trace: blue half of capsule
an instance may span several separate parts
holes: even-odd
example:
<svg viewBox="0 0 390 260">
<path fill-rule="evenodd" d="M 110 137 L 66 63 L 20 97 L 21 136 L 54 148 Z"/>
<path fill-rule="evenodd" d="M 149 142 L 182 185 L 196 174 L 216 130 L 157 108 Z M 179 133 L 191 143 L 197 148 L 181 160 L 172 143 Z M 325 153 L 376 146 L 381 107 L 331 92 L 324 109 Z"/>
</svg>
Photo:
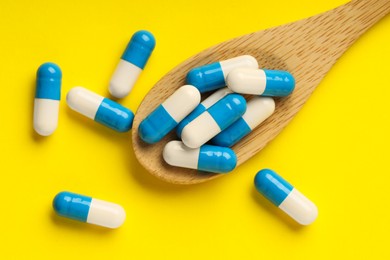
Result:
<svg viewBox="0 0 390 260">
<path fill-rule="evenodd" d="M 209 145 L 204 145 L 200 147 L 198 163 L 198 170 L 203 171 L 221 173 L 226 173 L 231 171 L 235 168 L 237 163 L 237 159 L 236 155 L 233 150 L 225 147 L 221 147 Z"/>
<path fill-rule="evenodd" d="M 290 194 L 294 187 L 286 181 L 283 178 L 273 171 L 269 169 L 264 169 L 259 171 L 255 177 L 254 183 L 257 190 L 274 204 L 274 205 L 279 206 L 286 198 Z"/>
<path fill-rule="evenodd" d="M 155 47 L 156 42 L 154 37 L 150 31 L 142 30 L 135 33 L 132 37 L 128 45 L 121 58 L 129 62 L 142 69 L 144 68 L 151 54 Z"/>
<path fill-rule="evenodd" d="M 189 71 L 186 78 L 188 84 L 192 85 L 198 88 L 201 93 L 217 89 L 225 86 L 225 79 L 222 68 L 220 62 L 216 62 L 210 64 L 195 68 Z"/>
<path fill-rule="evenodd" d="M 155 143 L 159 141 L 178 124 L 177 123 L 163 106 L 159 105 L 156 109 L 143 120 L 140 124 L 138 129 L 140 138 L 144 141 L 150 144 Z"/>
<path fill-rule="evenodd" d="M 273 70 L 264 70 L 266 77 L 266 87 L 264 91 L 261 95 L 263 96 L 267 96 L 282 97 L 287 96 L 292 93 L 295 87 L 295 80 L 293 76 L 288 72 L 287 71 Z"/>
<path fill-rule="evenodd" d="M 230 147 L 237 143 L 239 141 L 245 136 L 249 134 L 252 130 L 251 129 L 246 122 L 241 116 L 240 118 L 223 131 L 217 135 L 212 139 L 211 140 L 212 143 L 219 146 Z"/>
<path fill-rule="evenodd" d="M 88 215 L 92 199 L 91 197 L 86 196 L 69 192 L 61 192 L 56 195 L 53 201 L 53 207 L 57 214 L 61 216 L 77 220 L 83 222 L 87 222 Z"/>
<path fill-rule="evenodd" d="M 229 94 L 209 108 L 207 111 L 212 117 L 218 125 L 222 130 L 226 129 L 226 128 L 241 117 L 245 113 L 246 109 L 246 101 L 244 97 L 238 94 Z"/>
<path fill-rule="evenodd" d="M 61 92 L 61 85 L 62 73 L 60 67 L 54 63 L 48 62 L 43 64 L 38 68 L 37 75 L 36 89 L 35 98 L 46 99 L 56 100 L 60 100 Z"/>
<path fill-rule="evenodd" d="M 94 120 L 108 127 L 120 132 L 126 132 L 131 129 L 134 116 L 133 112 L 127 108 L 107 98 L 104 98 L 97 110 Z"/>
</svg>

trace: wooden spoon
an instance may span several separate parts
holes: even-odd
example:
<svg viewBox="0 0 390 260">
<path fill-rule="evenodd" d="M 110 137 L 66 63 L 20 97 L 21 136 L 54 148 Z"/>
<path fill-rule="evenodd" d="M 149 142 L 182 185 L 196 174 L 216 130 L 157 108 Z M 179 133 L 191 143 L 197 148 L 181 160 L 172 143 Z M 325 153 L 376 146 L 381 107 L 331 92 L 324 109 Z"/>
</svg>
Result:
<svg viewBox="0 0 390 260">
<path fill-rule="evenodd" d="M 276 100 L 276 109 L 274 114 L 232 148 L 238 156 L 237 167 L 243 163 L 261 150 L 270 141 L 278 135 L 300 109 L 313 91 L 340 56 L 369 28 L 390 12 L 390 0 L 354 0 L 346 4 L 327 12 L 295 22 L 242 36 L 219 44 L 203 51 L 180 64 L 159 80 L 146 96 L 139 107 L 134 119 L 132 134 L 133 148 L 138 161 L 152 174 L 165 181 L 177 184 L 192 184 L 204 182 L 223 175 L 207 173 L 181 168 L 173 167 L 165 163 L 162 157 L 163 148 L 167 142 L 177 138 L 173 132 L 157 144 L 151 145 L 145 143 L 138 137 L 138 126 L 143 119 L 178 88 L 185 84 L 185 77 L 189 69 L 202 65 L 246 54 L 254 56 L 262 68 L 286 70 L 292 73 L 296 80 L 296 87 L 292 95 Z"/>
</svg>

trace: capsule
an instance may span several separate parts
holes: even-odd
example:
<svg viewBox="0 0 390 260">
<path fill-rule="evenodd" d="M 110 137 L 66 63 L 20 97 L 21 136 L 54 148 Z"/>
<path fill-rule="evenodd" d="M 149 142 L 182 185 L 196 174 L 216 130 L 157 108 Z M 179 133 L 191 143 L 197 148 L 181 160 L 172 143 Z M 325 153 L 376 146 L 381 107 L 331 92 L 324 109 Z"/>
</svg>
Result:
<svg viewBox="0 0 390 260">
<path fill-rule="evenodd" d="M 247 104 L 247 109 L 243 116 L 227 128 L 213 138 L 210 142 L 218 146 L 231 147 L 247 135 L 254 129 L 270 116 L 272 115 L 275 109 L 275 104 L 274 100 L 270 97 L 259 97 L 255 96 Z"/>
<path fill-rule="evenodd" d="M 263 169 L 258 172 L 255 177 L 254 181 L 256 189 L 276 206 L 278 207 L 286 213 L 296 221 L 302 225 L 309 225 L 317 218 L 318 212 L 317 208 L 314 203 L 307 198 L 275 172 L 269 169 Z"/>
<path fill-rule="evenodd" d="M 242 67 L 256 69 L 258 68 L 258 64 L 256 59 L 249 55 L 244 55 L 222 61 L 195 68 L 189 71 L 186 78 L 188 84 L 193 85 L 198 88 L 201 93 L 217 89 L 226 86 L 225 80 L 229 72 L 234 69 Z"/>
<path fill-rule="evenodd" d="M 35 131 L 40 135 L 44 136 L 48 136 L 52 134 L 56 129 L 58 124 L 58 119 L 59 107 L 61 92 L 61 84 L 62 74 L 61 70 L 58 65 L 49 62 L 41 65 L 38 69 L 37 73 L 36 88 L 34 104 L 34 109 L 33 126 Z"/>
<path fill-rule="evenodd" d="M 246 101 L 241 95 L 235 94 L 229 94 L 208 109 L 183 128 L 182 135 L 181 135 L 183 143 L 190 148 L 198 148 L 222 131 L 241 117 L 244 113 L 246 109 Z"/>
<path fill-rule="evenodd" d="M 155 143 L 159 141 L 172 130 L 176 127 L 178 123 L 186 117 L 200 102 L 200 93 L 194 86 L 188 85 L 184 85 L 173 93 L 170 97 L 161 104 L 139 124 L 139 135 L 142 140 L 150 144 Z"/>
<path fill-rule="evenodd" d="M 217 102 L 228 94 L 231 94 L 232 92 L 229 88 L 225 87 L 215 92 L 203 101 L 187 116 L 180 122 L 176 128 L 176 133 L 179 138 L 181 137 L 181 133 L 184 127 L 202 113 Z"/>
<path fill-rule="evenodd" d="M 126 214 L 124 210 L 120 205 L 82 195 L 65 191 L 63 191 L 56 195 L 53 201 L 53 207 L 56 213 L 61 216 L 72 219 L 113 229 L 121 226 L 125 220 Z"/>
<path fill-rule="evenodd" d="M 238 68 L 231 71 L 227 77 L 227 85 L 232 91 L 243 94 L 249 94 L 266 96 L 277 97 L 282 97 L 287 96 L 292 93 L 295 87 L 295 80 L 293 76 L 287 71 L 275 70 L 268 70 L 245 68 Z"/>
<path fill-rule="evenodd" d="M 91 119 L 119 132 L 126 132 L 131 129 L 134 116 L 133 112 L 119 104 L 107 98 L 105 98 L 93 92 L 82 87 L 74 87 L 68 92 L 67 97 L 67 103 L 71 109 L 72 109 Z"/>
<path fill-rule="evenodd" d="M 237 158 L 233 150 L 225 147 L 221 147 L 209 145 L 204 145 L 199 148 L 193 149 L 187 147 L 180 141 L 172 141 L 167 143 L 163 151 L 163 157 L 166 163 L 173 166 L 181 167 L 200 170 L 201 171 L 219 173 L 227 173 L 233 170 L 236 166 L 237 162 Z"/>
<path fill-rule="evenodd" d="M 139 76 L 146 64 L 151 54 L 155 47 L 155 38 L 149 31 L 142 30 L 135 33 L 132 37 L 117 66 L 111 79 L 109 87 L 109 91 L 111 95 L 117 98 L 122 98 L 128 95 Z"/>
</svg>

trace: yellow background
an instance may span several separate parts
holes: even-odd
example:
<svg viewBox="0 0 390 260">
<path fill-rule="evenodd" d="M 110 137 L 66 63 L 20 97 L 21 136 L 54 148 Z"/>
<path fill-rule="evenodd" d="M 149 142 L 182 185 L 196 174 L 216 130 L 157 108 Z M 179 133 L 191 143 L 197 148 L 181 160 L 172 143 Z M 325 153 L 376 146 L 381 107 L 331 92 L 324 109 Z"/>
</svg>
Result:
<svg viewBox="0 0 390 260">
<path fill-rule="evenodd" d="M 208 183 L 192 186 L 177 186 L 161 182 L 153 177 L 138 164 L 132 151 L 130 134 L 119 134 L 77 114 L 68 108 L 65 101 L 66 93 L 74 86 L 81 85 L 103 95 L 108 95 L 107 86 L 112 73 L 131 35 L 138 29 L 148 29 L 156 36 L 157 46 L 149 62 L 131 94 L 119 102 L 135 111 L 145 95 L 157 80 L 177 64 L 207 47 L 240 35 L 314 15 L 343 4 L 345 0 L 212 1 L 208 0 L 188 1 L 173 0 L 167 1 L 98 1 L 94 0 L 42 1 L 24 1 L 2 0 L 0 4 L 0 78 L 1 94 L 0 111 L 1 179 L 0 199 L 0 259 L 321 259 L 389 259 L 389 185 L 390 109 L 389 104 L 390 16 L 385 18 L 356 42 L 330 71 L 301 111 L 287 128 L 260 153 L 233 173 Z M 254 191 L 253 182 L 254 173 L 265 167 L 273 168 L 316 203 L 319 209 L 319 217 L 311 226 L 300 227 Z M 127 220 L 120 229 L 109 230 L 57 217 L 50 206 L 54 195 L 63 189 L 122 204 L 127 212 Z M 43 138 L 33 133 L 32 118 L 36 68 L 45 61 L 53 61 L 61 66 L 63 73 L 62 97 L 58 130 L 51 136 Z"/>
</svg>

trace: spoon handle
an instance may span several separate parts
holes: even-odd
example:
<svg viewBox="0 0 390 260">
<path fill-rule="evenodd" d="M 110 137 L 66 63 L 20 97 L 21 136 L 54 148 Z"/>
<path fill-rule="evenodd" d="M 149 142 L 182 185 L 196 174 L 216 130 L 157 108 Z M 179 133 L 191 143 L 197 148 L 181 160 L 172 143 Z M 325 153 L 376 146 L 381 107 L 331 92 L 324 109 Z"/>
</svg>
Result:
<svg viewBox="0 0 390 260">
<path fill-rule="evenodd" d="M 360 16 L 356 18 L 362 19 L 366 19 L 370 20 L 370 24 L 368 27 L 374 24 L 383 17 L 390 12 L 390 0 L 353 0 L 345 5 L 352 10 L 351 11 L 357 12 L 354 14 L 350 13 L 355 16 Z"/>
<path fill-rule="evenodd" d="M 291 96 L 277 102 L 277 110 L 268 120 L 268 122 L 259 127 L 254 133 L 243 140 L 234 147 L 237 152 L 238 159 L 240 164 L 250 158 L 259 151 L 282 130 L 300 109 L 322 79 L 342 54 L 369 28 L 390 12 L 390 0 L 354 0 L 346 4 L 321 14 L 280 27 L 276 27 L 254 33 L 236 40 L 233 44 L 240 45 L 246 44 L 261 50 L 261 55 L 257 56 L 259 63 L 272 68 L 272 64 L 277 64 L 276 68 L 284 68 L 292 72 L 297 82 L 296 88 Z M 283 63 L 275 63 L 278 59 L 266 58 L 268 53 L 272 53 L 274 57 L 283 57 Z M 278 39 L 276 43 L 272 39 Z"/>
<path fill-rule="evenodd" d="M 348 39 L 353 42 L 355 40 L 369 28 L 376 23 L 390 12 L 390 0 L 352 0 L 352 1 L 338 8 L 334 9 L 336 19 L 333 23 L 333 25 L 337 24 L 342 30 L 339 31 L 338 36 L 344 36 L 345 39 Z"/>
<path fill-rule="evenodd" d="M 326 45 L 326 51 L 332 52 L 332 50 L 340 56 L 352 44 L 368 29 L 390 12 L 390 0 L 355 0 L 329 11 L 285 26 L 285 34 L 292 34 L 289 38 L 293 39 L 286 49 L 286 54 L 296 51 L 301 51 L 305 49 L 313 50 L 318 49 L 318 54 L 322 56 L 322 50 Z M 306 39 L 303 42 L 301 38 L 293 37 L 295 33 L 301 35 Z M 263 33 L 254 33 L 258 37 L 264 37 Z M 270 28 L 267 33 L 272 33 L 274 28 Z M 297 26 L 300 22 L 302 26 Z M 291 32 L 288 31 L 291 26 Z M 317 58 L 314 54 L 313 58 Z"/>
</svg>

